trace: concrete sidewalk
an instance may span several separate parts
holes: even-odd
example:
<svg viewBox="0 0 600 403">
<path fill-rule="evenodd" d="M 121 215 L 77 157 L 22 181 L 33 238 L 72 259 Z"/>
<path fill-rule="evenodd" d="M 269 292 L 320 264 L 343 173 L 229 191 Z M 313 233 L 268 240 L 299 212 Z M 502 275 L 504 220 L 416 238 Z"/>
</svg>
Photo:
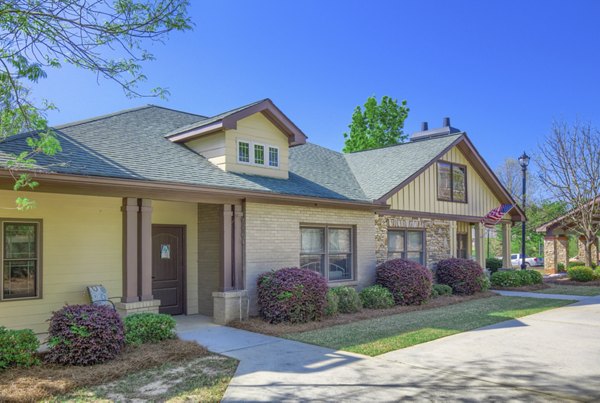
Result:
<svg viewBox="0 0 600 403">
<path fill-rule="evenodd" d="M 539 401 L 600 400 L 600 297 L 585 299 L 574 305 L 452 336 L 372 358 L 216 325 L 201 317 L 178 318 L 178 332 L 183 339 L 195 340 L 213 350 L 240 360 L 240 364 L 224 397 L 224 401 L 282 401 L 315 400 L 392 401 L 402 399 L 427 400 L 490 400 L 499 401 L 516 400 Z"/>
<path fill-rule="evenodd" d="M 588 296 L 573 295 L 555 294 L 550 294 L 529 292 L 517 291 L 493 290 L 492 291 L 504 296 L 526 297 L 531 298 L 556 299 L 563 300 L 580 301 L 591 297 Z"/>
</svg>

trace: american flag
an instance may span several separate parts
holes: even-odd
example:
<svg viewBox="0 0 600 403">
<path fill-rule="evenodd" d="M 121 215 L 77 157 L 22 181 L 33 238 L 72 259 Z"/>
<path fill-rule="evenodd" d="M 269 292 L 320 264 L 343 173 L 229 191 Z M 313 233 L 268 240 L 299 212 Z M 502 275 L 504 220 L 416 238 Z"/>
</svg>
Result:
<svg viewBox="0 0 600 403">
<path fill-rule="evenodd" d="M 513 205 L 511 204 L 503 204 L 498 207 L 490 211 L 486 216 L 481 219 L 481 223 L 482 223 L 487 227 L 492 227 L 497 224 L 508 211 L 512 209 Z"/>
</svg>

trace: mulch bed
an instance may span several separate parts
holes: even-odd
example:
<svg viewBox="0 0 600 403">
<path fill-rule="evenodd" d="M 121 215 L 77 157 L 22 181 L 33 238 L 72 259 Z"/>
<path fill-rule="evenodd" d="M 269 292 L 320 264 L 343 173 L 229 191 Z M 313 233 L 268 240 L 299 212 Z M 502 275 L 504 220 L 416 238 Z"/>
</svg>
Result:
<svg viewBox="0 0 600 403">
<path fill-rule="evenodd" d="M 66 394 L 80 388 L 98 385 L 110 382 L 132 373 L 151 368 L 160 366 L 166 363 L 185 361 L 208 355 L 208 350 L 194 342 L 178 340 L 169 340 L 156 344 L 147 344 L 136 347 L 127 347 L 122 355 L 114 360 L 106 363 L 90 366 L 64 366 L 53 364 L 45 364 L 29 368 L 12 368 L 0 373 L 0 402 L 25 402 L 36 401 Z"/>
<path fill-rule="evenodd" d="M 563 278 L 552 278 L 544 279 L 544 283 L 550 284 L 563 285 L 589 286 L 600 286 L 600 280 L 596 280 L 587 282 L 580 282 L 571 280 L 566 277 L 561 277 Z"/>
<path fill-rule="evenodd" d="M 258 317 L 252 317 L 245 321 L 237 321 L 229 323 L 228 326 L 249 331 L 278 337 L 293 333 L 296 333 L 319 329 L 364 320 L 416 311 L 426 310 L 460 303 L 472 300 L 492 297 L 498 295 L 492 292 L 486 292 L 468 296 L 444 296 L 428 301 L 426 304 L 414 306 L 397 306 L 387 309 L 381 309 L 377 310 L 369 309 L 364 309 L 359 312 L 351 314 L 340 314 L 334 317 L 327 317 L 320 321 L 296 324 L 283 323 L 277 324 L 271 324 Z"/>
</svg>

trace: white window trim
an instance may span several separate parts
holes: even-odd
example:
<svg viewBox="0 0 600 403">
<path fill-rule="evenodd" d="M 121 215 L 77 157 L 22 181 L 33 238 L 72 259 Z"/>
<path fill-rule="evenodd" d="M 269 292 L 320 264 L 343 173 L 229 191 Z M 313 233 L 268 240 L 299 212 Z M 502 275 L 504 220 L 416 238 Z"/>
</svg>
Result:
<svg viewBox="0 0 600 403">
<path fill-rule="evenodd" d="M 280 169 L 281 159 L 280 148 L 276 146 L 259 142 L 241 139 L 237 139 L 236 144 L 236 159 L 239 164 L 266 168 L 273 169 Z M 239 151 L 240 143 L 245 143 L 249 144 L 249 162 L 241 161 Z M 262 164 L 255 162 L 255 145 L 262 146 L 264 155 L 264 163 Z M 270 165 L 270 152 L 269 147 L 277 150 L 278 159 L 278 163 L 275 167 Z"/>
<path fill-rule="evenodd" d="M 352 225 L 346 225 L 312 224 L 309 223 L 305 224 L 300 224 L 300 231 L 299 235 L 301 243 L 302 232 L 301 234 L 303 228 L 311 229 L 312 228 L 324 229 L 323 250 L 325 275 L 323 275 L 329 284 L 343 283 L 347 283 L 356 281 L 357 275 L 357 244 L 356 246 L 357 238 L 355 233 L 356 227 Z M 351 278 L 349 279 L 330 280 L 329 275 L 329 256 L 336 253 L 330 253 L 329 248 L 329 229 L 345 229 L 350 230 L 350 252 L 344 254 L 349 254 L 351 257 Z M 303 256 L 301 244 L 300 249 L 299 257 Z M 312 253 L 305 253 L 309 255 Z"/>
</svg>

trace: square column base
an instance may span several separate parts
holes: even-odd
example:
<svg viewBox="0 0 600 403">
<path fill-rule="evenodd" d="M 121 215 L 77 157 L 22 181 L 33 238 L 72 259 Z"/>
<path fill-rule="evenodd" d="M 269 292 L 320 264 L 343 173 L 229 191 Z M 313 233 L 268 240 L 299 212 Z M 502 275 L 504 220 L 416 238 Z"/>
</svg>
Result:
<svg viewBox="0 0 600 403">
<path fill-rule="evenodd" d="M 125 317 L 132 314 L 137 313 L 147 312 L 154 313 L 159 313 L 160 300 L 155 299 L 156 300 L 141 301 L 131 302 L 127 303 L 121 302 L 114 303 L 117 311 L 121 317 Z"/>
<path fill-rule="evenodd" d="M 214 292 L 212 293 L 213 299 L 213 320 L 215 323 L 223 325 L 235 320 L 246 320 L 248 316 L 249 301 L 248 297 L 247 290 L 234 290 L 236 291 Z"/>
</svg>

